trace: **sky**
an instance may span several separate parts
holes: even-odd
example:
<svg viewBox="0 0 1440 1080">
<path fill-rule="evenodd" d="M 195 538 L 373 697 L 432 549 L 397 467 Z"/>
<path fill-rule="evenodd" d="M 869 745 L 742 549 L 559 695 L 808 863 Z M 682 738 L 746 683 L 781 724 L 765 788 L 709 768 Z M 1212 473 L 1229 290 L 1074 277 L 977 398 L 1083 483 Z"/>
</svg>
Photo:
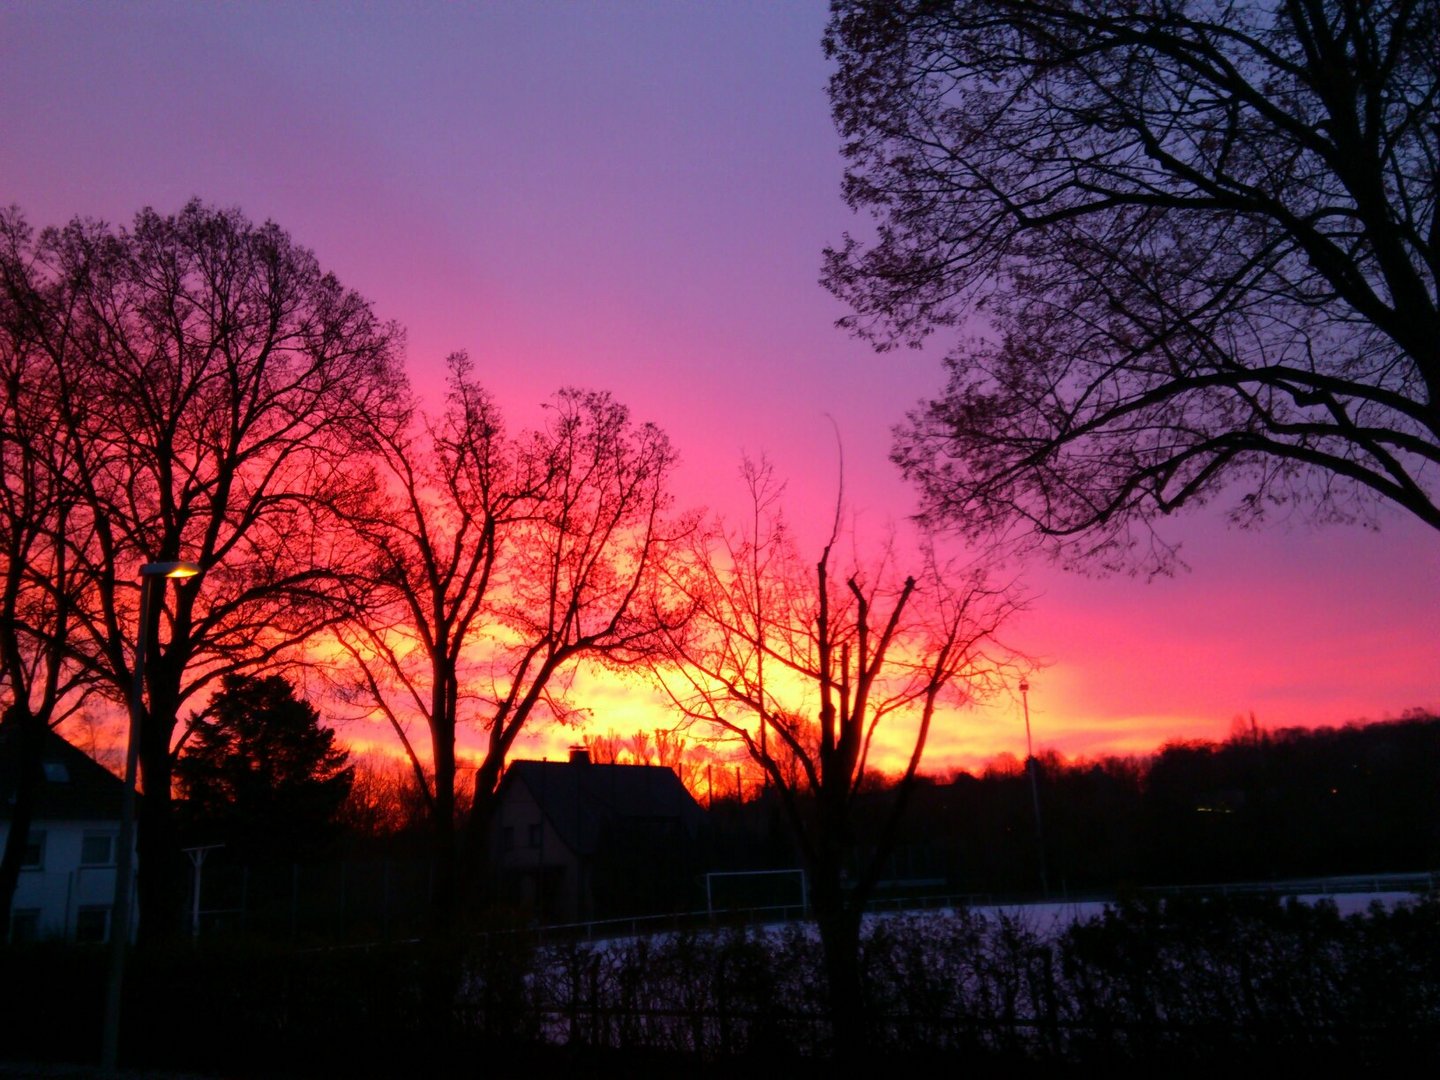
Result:
<svg viewBox="0 0 1440 1080">
<path fill-rule="evenodd" d="M 818 545 L 834 507 L 841 437 L 846 515 L 867 536 L 903 528 L 915 499 L 887 458 L 893 425 L 943 382 L 939 349 L 877 354 L 833 325 L 846 311 L 818 283 L 823 247 L 864 228 L 839 197 L 843 164 L 827 104 L 823 3 L 491 3 L 21 4 L 0 0 L 0 204 L 17 204 L 36 227 L 84 216 L 125 224 L 144 206 L 171 214 L 193 197 L 280 223 L 345 283 L 407 329 L 410 378 L 422 393 L 438 387 L 446 354 L 463 348 L 515 427 L 535 421 L 541 402 L 562 385 L 604 389 L 669 432 L 682 457 L 676 500 L 723 513 L 741 505 L 740 456 L 765 454 L 788 483 L 786 512 L 803 539 Z M 1165 523 L 1189 570 L 1161 579 L 1080 576 L 1040 562 L 1014 568 L 1032 599 L 1003 637 L 1037 663 L 1028 695 L 1036 746 L 1074 755 L 1147 752 L 1167 740 L 1225 737 L 1238 714 L 1269 728 L 1395 717 L 1414 707 L 1440 712 L 1440 535 L 1395 511 L 1382 513 L 1378 530 L 1283 520 L 1264 530 L 1229 530 L 1221 509 L 1202 508 Z M 1026 750 L 1021 702 L 1013 692 L 945 720 L 933 734 L 927 766 L 938 771 Z M 650 727 L 654 714 L 633 685 L 590 686 L 597 730 Z"/>
</svg>

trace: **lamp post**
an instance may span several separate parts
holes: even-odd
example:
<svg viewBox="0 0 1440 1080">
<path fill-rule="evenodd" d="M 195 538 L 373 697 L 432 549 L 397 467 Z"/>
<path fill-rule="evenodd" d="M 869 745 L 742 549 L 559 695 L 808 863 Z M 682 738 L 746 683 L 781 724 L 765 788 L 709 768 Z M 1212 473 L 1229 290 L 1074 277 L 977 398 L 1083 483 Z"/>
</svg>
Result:
<svg viewBox="0 0 1440 1080">
<path fill-rule="evenodd" d="M 1040 802 L 1038 792 L 1038 763 L 1034 756 L 1028 705 L 1028 680 L 1022 677 L 1018 685 L 1022 697 L 1027 743 L 1027 752 L 1026 767 L 1029 774 L 1036 827 L 1036 839 L 1042 895 L 1048 896 L 1048 879 L 1045 856 Z"/>
<path fill-rule="evenodd" d="M 102 1070 L 107 1075 L 114 1075 L 118 1062 L 119 1024 L 125 955 L 129 937 L 135 829 L 136 780 L 139 751 L 139 732 L 144 710 L 144 672 L 150 613 L 155 593 L 167 579 L 185 579 L 199 575 L 201 567 L 188 561 L 148 562 L 140 567 L 140 602 L 129 709 L 129 718 L 120 833 L 116 858 L 116 878 L 111 908 L 110 931 L 111 945 L 106 992 L 102 1046 Z"/>
</svg>

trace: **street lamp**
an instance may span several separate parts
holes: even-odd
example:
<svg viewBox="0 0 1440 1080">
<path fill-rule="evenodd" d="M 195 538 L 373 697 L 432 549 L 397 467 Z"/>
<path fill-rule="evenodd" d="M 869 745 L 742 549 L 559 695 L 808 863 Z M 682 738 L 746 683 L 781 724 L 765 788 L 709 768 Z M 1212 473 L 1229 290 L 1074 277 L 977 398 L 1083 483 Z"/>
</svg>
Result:
<svg viewBox="0 0 1440 1080">
<path fill-rule="evenodd" d="M 1036 827 L 1036 839 L 1042 895 L 1048 896 L 1048 879 L 1045 856 L 1040 802 L 1038 794 L 1038 763 L 1034 756 L 1028 705 L 1028 680 L 1022 677 L 1018 685 L 1022 696 L 1027 742 L 1027 752 L 1026 767 L 1029 774 Z"/>
<path fill-rule="evenodd" d="M 118 1062 L 119 1023 L 125 954 L 129 935 L 135 825 L 136 782 L 139 748 L 139 732 L 144 710 L 144 670 L 150 610 L 157 590 L 162 588 L 166 579 L 188 579 L 201 573 L 201 566 L 180 560 L 144 563 L 139 570 L 140 583 L 139 625 L 136 640 L 130 701 L 121 825 L 116 862 L 116 875 L 111 910 L 110 929 L 111 945 L 104 1016 L 102 1047 L 102 1070 L 107 1075 L 114 1075 Z"/>
</svg>

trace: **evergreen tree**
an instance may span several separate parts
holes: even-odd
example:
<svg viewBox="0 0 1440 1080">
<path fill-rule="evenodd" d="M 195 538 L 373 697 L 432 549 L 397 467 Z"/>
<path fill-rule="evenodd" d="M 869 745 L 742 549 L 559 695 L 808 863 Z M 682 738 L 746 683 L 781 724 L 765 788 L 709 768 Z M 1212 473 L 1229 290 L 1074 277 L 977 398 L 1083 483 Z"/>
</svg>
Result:
<svg viewBox="0 0 1440 1080">
<path fill-rule="evenodd" d="M 334 836 L 338 812 L 354 782 L 347 751 L 335 745 L 335 733 L 320 724 L 317 709 L 297 697 L 291 684 L 281 676 L 229 675 L 204 714 L 197 718 L 176 769 L 179 793 L 185 802 L 188 833 L 196 842 L 224 842 L 235 856 L 248 861 L 289 861 L 316 855 Z"/>
</svg>

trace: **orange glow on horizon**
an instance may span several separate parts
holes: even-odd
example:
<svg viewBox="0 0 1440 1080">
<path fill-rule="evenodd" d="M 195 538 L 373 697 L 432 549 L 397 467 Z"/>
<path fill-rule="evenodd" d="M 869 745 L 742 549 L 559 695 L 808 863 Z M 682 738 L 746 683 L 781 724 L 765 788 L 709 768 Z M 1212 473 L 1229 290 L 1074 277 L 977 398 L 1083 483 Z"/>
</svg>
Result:
<svg viewBox="0 0 1440 1080">
<path fill-rule="evenodd" d="M 1036 754 L 1055 752 L 1068 760 L 1151 755 L 1168 742 L 1187 740 L 1224 741 L 1236 716 L 1254 711 L 1261 728 L 1337 726 L 1349 722 L 1395 718 L 1399 710 L 1379 712 L 1365 699 L 1339 694 L 1308 673 L 1318 659 L 1342 672 L 1346 657 L 1321 640 L 1273 667 L 1274 689 L 1265 697 L 1235 692 L 1241 678 L 1216 679 L 1211 672 L 1233 671 L 1245 661 L 1245 640 L 1227 631 L 1249 602 L 1212 590 L 1213 610 L 1189 613 L 1185 636 L 1178 635 L 1165 603 L 1167 594 L 1194 587 L 1189 579 L 1138 586 L 1153 591 L 1156 604 L 1138 616 L 1132 607 L 1109 615 L 1104 602 L 1114 582 L 1065 575 L 1054 579 L 1055 604 L 1042 595 L 1003 637 L 1028 642 L 1038 628 L 1065 650 L 1038 657 L 1041 667 L 1029 676 L 1031 717 Z M 574 710 L 574 722 L 561 724 L 541 715 L 516 740 L 508 759 L 563 760 L 586 736 L 679 730 L 697 760 L 733 763 L 742 750 L 702 724 L 685 725 L 671 703 L 638 671 L 620 672 L 584 663 L 563 679 L 565 704 Z M 1013 689 L 971 706 L 943 706 L 932 727 L 920 771 L 938 777 L 960 770 L 978 772 L 1002 754 L 1025 758 L 1024 723 L 1019 696 Z M 362 703 L 328 700 L 327 682 L 307 679 L 304 688 L 349 747 L 405 757 L 389 722 Z M 885 774 L 898 774 L 910 754 L 910 729 L 902 723 L 880 724 L 870 766 Z M 1397 682 L 1419 663 L 1429 642 L 1382 626 L 1391 667 L 1376 672 Z M 473 722 L 457 731 L 457 758 L 470 769 L 483 757 L 485 730 Z M 313 638 L 302 651 L 306 663 L 332 668 L 347 661 L 337 644 Z M 407 736 L 425 764 L 430 760 L 430 733 L 418 714 L 407 719 Z M 1440 702 L 1421 698 L 1406 705 L 1440 713 Z M 1164 707 L 1170 702 L 1204 705 L 1204 711 Z M 1116 652 L 1136 657 L 1132 664 L 1116 665 Z M 1289 692 L 1299 686 L 1309 698 Z"/>
</svg>

